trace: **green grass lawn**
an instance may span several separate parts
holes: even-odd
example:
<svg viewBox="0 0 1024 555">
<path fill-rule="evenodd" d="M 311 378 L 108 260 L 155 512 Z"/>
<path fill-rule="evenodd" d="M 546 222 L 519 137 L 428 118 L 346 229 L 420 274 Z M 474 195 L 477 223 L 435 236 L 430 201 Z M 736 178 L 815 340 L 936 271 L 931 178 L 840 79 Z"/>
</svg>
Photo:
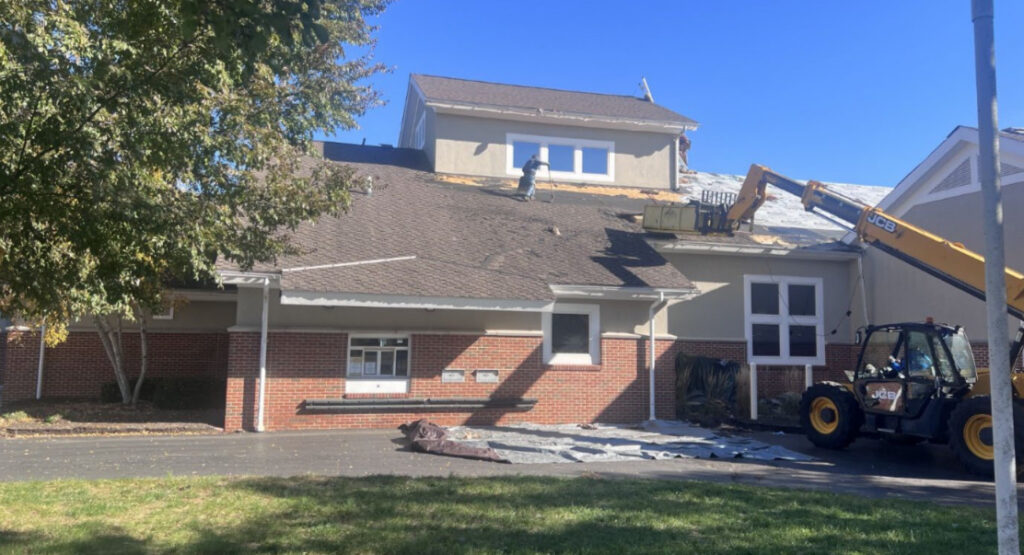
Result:
<svg viewBox="0 0 1024 555">
<path fill-rule="evenodd" d="M 92 552 L 115 553 L 156 552 L 382 552 L 391 553 L 510 552 L 879 553 L 979 553 L 995 551 L 994 510 L 965 507 L 946 507 L 917 502 L 872 499 L 813 492 L 676 481 L 538 478 L 534 477 L 421 479 L 381 477 L 359 478 L 230 478 L 211 477 L 89 481 L 65 481 L 0 484 L 0 552 Z"/>
</svg>

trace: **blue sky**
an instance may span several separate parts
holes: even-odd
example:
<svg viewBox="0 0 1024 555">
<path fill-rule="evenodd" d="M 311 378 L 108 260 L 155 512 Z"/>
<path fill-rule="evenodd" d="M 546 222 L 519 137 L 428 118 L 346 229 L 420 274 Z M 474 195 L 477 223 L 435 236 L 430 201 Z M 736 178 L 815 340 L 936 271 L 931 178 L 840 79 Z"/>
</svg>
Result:
<svg viewBox="0 0 1024 555">
<path fill-rule="evenodd" d="M 742 174 L 755 161 L 795 178 L 893 186 L 936 147 L 957 124 L 977 125 L 970 0 L 820 2 L 810 1 L 666 1 L 662 2 L 398 0 L 373 22 L 379 27 L 374 57 L 394 70 L 371 81 L 388 103 L 359 118 L 359 128 L 330 137 L 343 142 L 396 143 L 409 73 L 422 73 L 518 84 L 640 96 L 640 76 L 646 76 L 656 102 L 700 122 L 700 128 L 691 134 L 690 167 L 703 171 Z M 1024 20 L 1023 3 L 996 0 L 996 41 L 1000 127 L 1024 126 L 1024 41 L 1018 40 Z"/>
</svg>

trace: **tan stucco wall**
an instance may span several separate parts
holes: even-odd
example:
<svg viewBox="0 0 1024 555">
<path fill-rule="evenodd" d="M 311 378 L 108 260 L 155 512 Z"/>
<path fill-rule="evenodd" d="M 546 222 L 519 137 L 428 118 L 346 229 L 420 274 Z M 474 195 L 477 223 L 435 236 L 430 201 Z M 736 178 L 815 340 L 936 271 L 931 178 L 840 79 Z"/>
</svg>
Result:
<svg viewBox="0 0 1024 555">
<path fill-rule="evenodd" d="M 234 300 L 214 302 L 206 301 L 178 301 L 175 306 L 173 318 L 169 320 L 159 319 L 154 319 L 149 322 L 148 330 L 155 331 L 204 332 L 217 331 L 224 331 L 235 324 L 236 308 Z M 90 318 L 69 326 L 69 329 L 75 331 L 86 331 L 95 329 Z M 132 322 L 125 322 L 125 329 L 134 329 Z"/>
<path fill-rule="evenodd" d="M 979 341 L 987 338 L 984 302 L 969 295 L 883 252 L 869 248 L 865 253 L 864 263 L 866 281 L 871 287 L 869 294 L 872 318 L 878 323 L 901 321 L 919 321 L 931 315 L 936 321 L 964 325 L 971 340 Z M 952 241 L 960 242 L 976 252 L 983 253 L 985 248 L 983 228 L 981 220 L 981 196 L 979 192 L 916 205 L 906 212 L 903 219 Z M 1024 184 L 1016 183 L 1003 187 L 1005 250 L 1007 266 L 1024 272 L 1024 221 L 1018 216 L 1024 212 Z M 1010 330 L 1016 330 L 1017 321 L 1011 317 Z"/>
<path fill-rule="evenodd" d="M 436 153 L 432 158 L 436 172 L 509 178 L 518 177 L 507 173 L 506 133 L 510 133 L 604 141 L 613 141 L 615 145 L 614 170 L 615 180 L 610 184 L 651 188 L 671 188 L 675 135 L 566 126 L 470 117 L 448 114 L 436 114 Z"/>
<path fill-rule="evenodd" d="M 851 343 L 854 329 L 864 324 L 861 306 L 859 287 L 855 287 L 856 262 L 847 260 L 788 260 L 783 257 L 744 257 L 719 255 L 663 254 L 701 290 L 702 294 L 693 299 L 676 303 L 668 308 L 668 332 L 683 339 L 725 340 L 738 341 L 745 340 L 744 323 L 744 275 L 760 275 L 820 277 L 823 281 L 825 343 Z M 834 327 L 839 331 L 834 335 L 828 335 Z M 847 310 L 853 310 L 850 318 L 845 315 Z"/>
<path fill-rule="evenodd" d="M 274 329 L 301 329 L 394 332 L 415 331 L 439 331 L 476 333 L 499 332 L 520 332 L 539 333 L 541 329 L 541 316 L 539 312 L 490 311 L 482 310 L 441 310 L 335 307 L 281 306 L 278 291 L 272 291 L 270 298 L 269 328 Z M 649 304 L 642 302 L 614 301 L 586 302 L 581 303 L 600 305 L 601 328 L 603 333 L 628 333 L 647 334 Z M 238 326 L 242 328 L 256 328 L 260 327 L 261 289 L 240 289 L 237 317 Z M 657 319 L 657 333 L 664 335 L 667 315 L 664 309 Z M 567 300 L 568 304 L 582 301 Z"/>
</svg>

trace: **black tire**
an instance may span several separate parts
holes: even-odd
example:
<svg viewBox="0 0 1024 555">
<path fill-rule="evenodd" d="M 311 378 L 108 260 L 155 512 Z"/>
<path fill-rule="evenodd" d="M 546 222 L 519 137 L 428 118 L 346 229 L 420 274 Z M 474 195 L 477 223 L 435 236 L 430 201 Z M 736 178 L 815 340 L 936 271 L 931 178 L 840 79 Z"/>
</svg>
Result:
<svg viewBox="0 0 1024 555">
<path fill-rule="evenodd" d="M 980 476 L 992 477 L 994 472 L 991 452 L 991 401 L 989 396 L 979 396 L 965 399 L 958 404 L 951 414 L 949 421 L 949 445 L 958 459 L 969 472 Z M 1016 401 L 1013 406 L 1014 413 L 1015 447 L 1017 460 L 1021 461 L 1024 454 L 1024 408 Z M 1018 463 L 1018 479 L 1024 477 L 1022 465 Z"/>
<path fill-rule="evenodd" d="M 856 439 L 863 421 L 863 415 L 853 394 L 838 384 L 830 383 L 820 383 L 812 386 L 803 394 L 800 404 L 800 421 L 805 434 L 812 443 L 819 447 L 831 449 L 843 449 Z"/>
</svg>

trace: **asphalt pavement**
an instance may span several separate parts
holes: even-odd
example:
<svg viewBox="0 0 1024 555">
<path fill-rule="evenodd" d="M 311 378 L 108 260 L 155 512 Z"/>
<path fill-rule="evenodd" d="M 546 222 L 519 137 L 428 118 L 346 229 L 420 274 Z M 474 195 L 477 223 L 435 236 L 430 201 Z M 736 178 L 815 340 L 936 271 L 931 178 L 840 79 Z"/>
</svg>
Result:
<svg viewBox="0 0 1024 555">
<path fill-rule="evenodd" d="M 98 479 L 179 475 L 245 475 L 288 476 L 308 474 L 335 476 L 397 475 L 414 476 L 503 476 L 507 475 L 594 476 L 708 481 L 782 487 L 793 487 L 859 494 L 874 497 L 896 497 L 952 504 L 993 505 L 993 483 L 973 477 L 961 469 L 947 447 L 935 445 L 898 446 L 871 439 L 860 439 L 844 452 L 816 449 L 801 435 L 770 432 L 749 432 L 751 437 L 816 457 L 813 462 L 747 461 L 740 459 L 679 459 L 557 464 L 500 464 L 409 452 L 398 430 L 307 431 L 178 436 L 146 436 L 0 439 L 0 481 L 48 480 L 66 478 Z"/>
</svg>

